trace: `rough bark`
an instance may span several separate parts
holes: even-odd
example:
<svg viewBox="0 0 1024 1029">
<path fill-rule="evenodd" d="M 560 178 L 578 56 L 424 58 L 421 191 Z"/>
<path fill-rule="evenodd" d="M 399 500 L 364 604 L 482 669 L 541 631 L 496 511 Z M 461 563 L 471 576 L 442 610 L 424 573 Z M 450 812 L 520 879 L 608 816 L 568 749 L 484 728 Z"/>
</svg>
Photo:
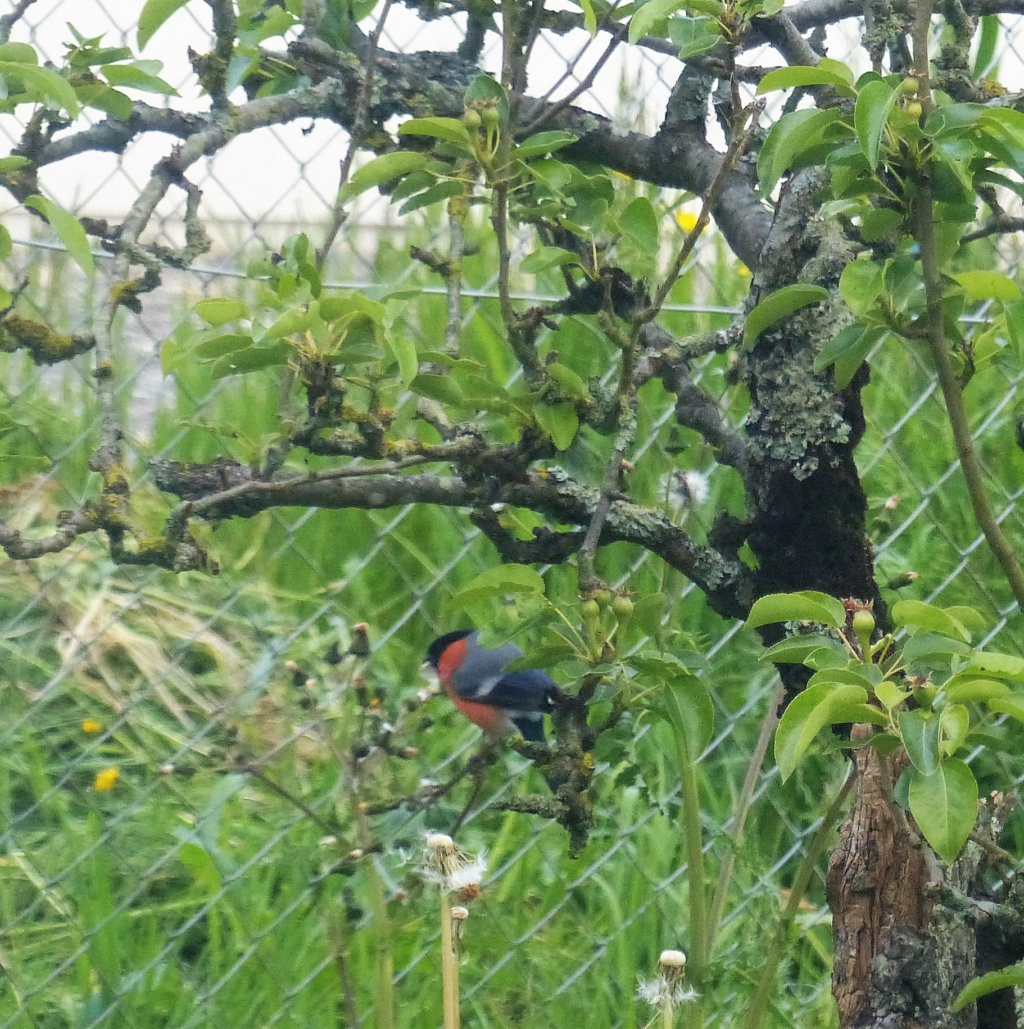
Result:
<svg viewBox="0 0 1024 1029">
<path fill-rule="evenodd" d="M 900 769 L 895 758 L 882 758 L 870 747 L 855 752 L 858 781 L 857 797 L 828 864 L 827 893 L 833 916 L 834 960 L 833 987 L 843 1029 L 967 1029 L 978 1024 L 972 1007 L 954 1015 L 950 1010 L 951 1002 L 975 974 L 975 945 L 972 905 L 952 902 L 977 867 L 970 853 L 950 869 L 942 868 L 928 847 L 922 844 L 892 800 L 892 781 Z"/>
</svg>

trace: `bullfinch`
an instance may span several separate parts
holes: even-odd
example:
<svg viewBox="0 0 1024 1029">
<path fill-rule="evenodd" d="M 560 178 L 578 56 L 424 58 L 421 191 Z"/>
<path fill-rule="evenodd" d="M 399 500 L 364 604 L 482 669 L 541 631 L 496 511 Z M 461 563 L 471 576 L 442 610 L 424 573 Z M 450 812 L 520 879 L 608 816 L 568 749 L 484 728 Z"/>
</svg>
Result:
<svg viewBox="0 0 1024 1029">
<path fill-rule="evenodd" d="M 507 665 L 523 655 L 515 644 L 507 643 L 495 649 L 484 648 L 478 642 L 478 631 L 463 629 L 447 633 L 432 641 L 425 660 L 436 670 L 441 683 L 455 705 L 464 715 L 490 735 L 502 735 L 518 729 L 526 741 L 543 743 L 545 739 L 543 716 L 552 709 L 563 693 L 553 679 L 541 670 L 504 671 Z"/>
</svg>

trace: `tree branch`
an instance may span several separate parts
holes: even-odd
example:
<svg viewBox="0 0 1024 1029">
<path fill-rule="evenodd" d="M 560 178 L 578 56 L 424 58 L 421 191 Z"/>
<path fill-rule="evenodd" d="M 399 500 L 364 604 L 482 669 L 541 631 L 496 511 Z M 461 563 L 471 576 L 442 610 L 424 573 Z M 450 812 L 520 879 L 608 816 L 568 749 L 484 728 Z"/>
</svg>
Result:
<svg viewBox="0 0 1024 1029">
<path fill-rule="evenodd" d="M 203 518 L 250 517 L 269 508 L 292 506 L 373 510 L 413 504 L 480 509 L 495 503 L 530 509 L 563 523 L 580 526 L 590 523 L 601 496 L 596 489 L 580 485 L 556 469 L 533 471 L 517 482 L 495 477 L 471 483 L 460 477 L 423 474 L 385 474 L 327 478 L 314 475 L 264 482 L 252 478 L 252 470 L 239 465 L 198 466 L 158 460 L 150 465 L 158 488 L 184 498 L 183 513 L 187 515 L 201 505 Z M 739 562 L 728 560 L 712 549 L 695 543 L 686 533 L 662 515 L 618 497 L 610 498 L 600 543 L 627 542 L 651 550 L 702 588 L 715 610 L 727 617 L 744 618 L 753 600 L 751 573 Z M 231 491 L 230 496 L 213 497 L 209 487 L 214 481 Z M 485 458 L 479 460 L 482 468 L 494 464 Z"/>
</svg>

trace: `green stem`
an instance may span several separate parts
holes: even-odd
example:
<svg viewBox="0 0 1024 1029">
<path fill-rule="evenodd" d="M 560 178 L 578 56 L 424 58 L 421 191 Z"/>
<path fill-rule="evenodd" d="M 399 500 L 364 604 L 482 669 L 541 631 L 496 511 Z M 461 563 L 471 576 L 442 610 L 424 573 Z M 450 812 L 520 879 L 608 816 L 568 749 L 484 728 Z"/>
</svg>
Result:
<svg viewBox="0 0 1024 1029">
<path fill-rule="evenodd" d="M 930 182 L 923 178 L 918 184 L 917 225 L 917 239 L 920 247 L 925 289 L 928 328 L 927 341 L 937 373 L 952 431 L 959 463 L 966 482 L 973 512 L 989 547 L 998 562 L 1020 608 L 1024 611 L 1024 571 L 1000 526 L 987 493 L 982 471 L 973 442 L 962 396 L 962 391 L 951 361 L 943 324 L 941 276 L 936 252 L 932 219 L 933 202 Z"/>
<path fill-rule="evenodd" d="M 759 738 L 749 763 L 745 779 L 737 802 L 735 819 L 730 838 L 730 846 L 721 864 L 708 918 L 708 952 L 710 960 L 722 918 L 737 854 L 740 848 L 746 819 L 752 806 L 753 795 L 769 743 L 778 721 L 778 712 L 785 693 L 785 685 L 780 681 L 772 695 L 769 710 L 762 722 Z"/>
<path fill-rule="evenodd" d="M 1020 608 L 1024 611 L 1024 571 L 1000 526 L 988 496 L 980 463 L 976 453 L 962 397 L 962 390 L 951 361 L 942 314 L 942 281 L 934 235 L 933 216 L 934 205 L 929 170 L 926 165 L 917 179 L 918 195 L 916 208 L 917 240 L 920 249 L 926 300 L 927 341 L 937 373 L 953 435 L 959 463 L 966 482 L 973 512 L 989 547 L 998 562 Z M 918 76 L 918 95 L 925 116 L 934 108 L 931 90 L 928 47 L 930 36 L 932 4 L 926 0 L 919 0 L 913 34 L 914 59 Z"/>
<path fill-rule="evenodd" d="M 701 829 L 699 786 L 695 762 L 691 757 L 685 742 L 678 729 L 674 732 L 680 776 L 682 799 L 681 817 L 687 852 L 689 895 L 690 942 L 687 965 L 688 973 L 697 995 L 689 1009 L 691 1025 L 697 1029 L 704 1026 L 702 989 L 706 966 L 707 931 L 702 828 Z"/>
<path fill-rule="evenodd" d="M 787 903 L 768 947 L 767 958 L 762 968 L 757 987 L 745 1023 L 745 1029 L 758 1029 L 763 1023 L 772 989 L 776 984 L 776 973 L 781 960 L 783 939 L 788 932 L 806 892 L 807 887 L 828 839 L 840 815 L 846 799 L 856 779 L 856 769 L 851 767 L 849 774 L 825 814 L 798 871 Z"/>
<path fill-rule="evenodd" d="M 444 1025 L 445 1029 L 460 1029 L 460 1015 L 458 969 L 458 964 L 453 932 L 452 908 L 445 884 L 440 885 L 441 913 L 442 976 Z"/>
<path fill-rule="evenodd" d="M 387 910 L 384 886 L 376 865 L 376 857 L 372 855 L 366 865 L 370 888 L 370 904 L 376 931 L 376 966 L 375 1005 L 378 1029 L 395 1029 L 394 985 L 394 962 L 392 946 L 393 930 Z M 367 816 L 360 809 L 357 801 L 354 805 L 357 815 L 357 823 L 360 839 L 365 847 L 373 843 Z"/>
</svg>

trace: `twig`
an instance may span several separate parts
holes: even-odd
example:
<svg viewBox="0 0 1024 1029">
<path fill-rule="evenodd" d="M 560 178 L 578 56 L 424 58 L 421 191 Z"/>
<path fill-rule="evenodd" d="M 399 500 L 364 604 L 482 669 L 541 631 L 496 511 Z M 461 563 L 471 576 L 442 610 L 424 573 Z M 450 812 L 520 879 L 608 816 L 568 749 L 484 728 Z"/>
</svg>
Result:
<svg viewBox="0 0 1024 1029">
<path fill-rule="evenodd" d="M 27 10 L 36 0 L 19 0 L 9 14 L 0 17 L 0 45 L 8 42 L 11 31 L 13 27 L 24 15 Z"/>
<path fill-rule="evenodd" d="M 934 235 L 932 186 L 926 169 L 918 180 L 917 213 L 917 239 L 920 247 L 926 299 L 927 343 L 935 365 L 951 426 L 959 463 L 966 482 L 973 512 L 989 547 L 1001 568 L 1019 607 L 1024 611 L 1024 570 L 999 524 L 987 493 L 982 470 L 974 445 L 963 401 L 961 386 L 951 362 L 942 311 L 942 282 Z M 931 26 L 931 0 L 919 0 L 913 38 L 915 67 L 918 74 L 918 95 L 925 116 L 934 106 L 931 90 L 928 51 Z"/>
<path fill-rule="evenodd" d="M 205 0 L 211 9 L 215 39 L 214 61 L 208 62 L 204 85 L 211 98 L 214 109 L 225 111 L 228 106 L 226 87 L 227 71 L 233 55 L 235 41 L 237 34 L 237 21 L 231 0 Z"/>
<path fill-rule="evenodd" d="M 610 31 L 610 39 L 604 51 L 587 74 L 568 95 L 540 114 L 523 130 L 523 136 L 530 136 L 567 108 L 580 96 L 590 88 L 600 70 L 608 60 L 618 45 L 628 33 L 628 26 L 617 26 Z M 549 100 L 566 79 L 570 76 L 585 52 L 591 45 L 594 40 L 589 38 L 572 60 L 566 64 L 566 69 L 540 100 Z M 600 32 L 610 23 L 611 15 L 623 0 L 616 0 L 603 16 L 598 26 Z"/>
<path fill-rule="evenodd" d="M 994 234 L 1009 233 L 1024 231 L 1024 218 L 1011 216 L 1004 214 L 999 214 L 989 219 L 976 229 L 964 235 L 961 242 L 965 244 Z"/>
<path fill-rule="evenodd" d="M 449 217 L 450 249 L 445 278 L 446 286 L 447 316 L 445 334 L 445 351 L 449 356 L 457 358 L 460 352 L 460 345 L 462 326 L 461 296 L 463 259 L 465 252 L 464 220 L 466 211 L 465 201 L 461 197 L 452 199 L 449 203 Z"/>
<path fill-rule="evenodd" d="M 355 155 L 362 141 L 371 97 L 379 43 L 393 0 L 385 0 L 377 22 L 369 37 L 368 51 L 365 60 L 365 70 L 349 136 L 349 145 L 340 166 L 338 191 L 332 210 L 331 220 L 325 234 L 323 242 L 317 252 L 317 268 L 322 271 L 333 243 L 348 217 L 348 211 L 340 200 L 341 190 L 348 181 Z"/>
<path fill-rule="evenodd" d="M 758 100 L 744 111 L 748 123 L 732 142 L 714 178 L 703 196 L 701 209 L 696 223 L 684 240 L 667 274 L 655 293 L 650 304 L 636 315 L 634 333 L 638 332 L 641 326 L 653 320 L 661 310 L 677 280 L 685 263 L 710 220 L 711 212 L 725 188 L 733 171 L 741 158 L 758 126 L 760 113 L 764 108 L 764 100 Z"/>
</svg>

